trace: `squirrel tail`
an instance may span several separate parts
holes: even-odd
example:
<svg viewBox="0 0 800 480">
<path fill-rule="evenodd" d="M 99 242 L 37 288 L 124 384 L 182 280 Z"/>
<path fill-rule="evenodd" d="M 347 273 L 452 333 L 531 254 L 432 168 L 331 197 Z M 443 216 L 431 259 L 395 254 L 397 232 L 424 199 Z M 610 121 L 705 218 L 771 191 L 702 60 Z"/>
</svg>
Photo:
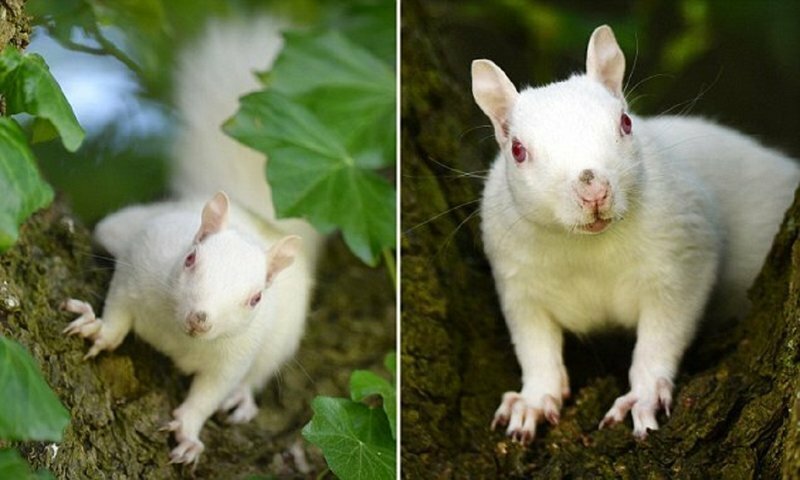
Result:
<svg viewBox="0 0 800 480">
<path fill-rule="evenodd" d="M 252 19 L 214 20 L 209 23 L 202 35 L 178 56 L 175 83 L 175 102 L 181 124 L 176 137 L 173 153 L 172 189 L 179 198 L 198 197 L 209 197 L 219 190 L 225 191 L 234 202 L 284 231 L 301 235 L 308 253 L 315 256 L 321 241 L 320 237 L 308 223 L 300 219 L 277 220 L 265 169 L 266 159 L 265 155 L 239 143 L 221 130 L 222 123 L 235 114 L 239 107 L 239 97 L 262 88 L 254 73 L 269 69 L 283 46 L 281 31 L 288 25 L 278 19 L 267 17 L 257 17 Z"/>
<path fill-rule="evenodd" d="M 248 21 L 214 20 L 209 23 L 200 38 L 183 51 L 178 59 L 176 74 L 175 102 L 181 124 L 174 145 L 171 179 L 173 189 L 179 197 L 210 196 L 222 189 L 238 204 L 268 220 L 276 219 L 270 188 L 265 178 L 265 155 L 239 143 L 221 130 L 222 123 L 237 112 L 241 95 L 260 89 L 255 73 L 270 68 L 283 45 L 280 22 L 267 16 Z"/>
</svg>

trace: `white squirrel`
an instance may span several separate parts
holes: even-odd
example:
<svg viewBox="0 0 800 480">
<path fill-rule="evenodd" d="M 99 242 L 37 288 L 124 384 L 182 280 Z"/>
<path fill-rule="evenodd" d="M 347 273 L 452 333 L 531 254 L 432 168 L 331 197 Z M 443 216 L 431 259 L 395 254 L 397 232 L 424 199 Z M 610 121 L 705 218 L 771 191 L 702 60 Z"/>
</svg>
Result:
<svg viewBox="0 0 800 480">
<path fill-rule="evenodd" d="M 563 330 L 582 333 L 614 324 L 636 329 L 637 338 L 629 373 L 630 391 L 617 399 L 600 423 L 600 427 L 621 422 L 631 412 L 635 436 L 641 438 L 659 427 L 655 416 L 662 407 L 669 416 L 674 379 L 681 359 L 705 313 L 718 320 L 741 315 L 749 307 L 746 291 L 759 271 L 800 179 L 799 166 L 791 159 L 739 133 L 699 118 L 669 116 L 642 118 L 629 113 L 623 93 L 624 57 L 609 26 L 597 27 L 588 43 L 585 75 L 575 75 L 563 81 L 518 92 L 500 68 L 486 59 L 472 63 L 472 88 L 475 101 L 491 120 L 500 151 L 492 166 L 482 198 L 482 234 L 504 314 L 522 371 L 521 392 L 505 392 L 491 426 L 507 426 L 506 434 L 524 445 L 533 440 L 539 422 L 558 423 L 563 400 L 571 393 L 562 355 Z"/>
<path fill-rule="evenodd" d="M 217 410 L 232 411 L 227 419 L 233 423 L 247 422 L 257 414 L 254 396 L 297 349 L 303 333 L 312 284 L 313 267 L 320 236 L 303 220 L 275 220 L 270 191 L 264 177 L 266 157 L 235 142 L 220 130 L 222 122 L 238 110 L 238 96 L 259 88 L 253 72 L 270 66 L 282 46 L 279 23 L 266 18 L 246 23 L 212 23 L 199 43 L 182 54 L 177 79 L 178 107 L 183 123 L 176 143 L 174 185 L 180 200 L 126 208 L 101 220 L 94 232 L 95 240 L 117 259 L 101 319 L 96 317 L 90 304 L 74 299 L 66 300 L 65 309 L 82 315 L 65 329 L 65 333 L 79 335 L 94 342 L 85 358 L 116 348 L 131 330 L 171 359 L 182 372 L 194 375 L 187 398 L 173 413 L 173 420 L 164 428 L 173 431 L 178 445 L 170 452 L 171 463 L 194 463 L 205 448 L 198 435 L 205 421 Z"/>
</svg>

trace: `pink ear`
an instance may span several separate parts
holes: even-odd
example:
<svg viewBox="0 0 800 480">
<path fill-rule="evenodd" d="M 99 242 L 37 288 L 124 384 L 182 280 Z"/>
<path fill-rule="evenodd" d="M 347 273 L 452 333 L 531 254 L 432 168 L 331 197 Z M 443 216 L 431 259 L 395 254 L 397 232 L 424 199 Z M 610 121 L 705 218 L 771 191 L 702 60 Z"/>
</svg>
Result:
<svg viewBox="0 0 800 480">
<path fill-rule="evenodd" d="M 488 60 L 482 59 L 472 61 L 472 89 L 474 100 L 491 121 L 494 128 L 496 141 L 502 146 L 508 139 L 508 126 L 509 116 L 518 96 L 518 92 L 506 75 L 497 65 Z"/>
<path fill-rule="evenodd" d="M 220 191 L 215 194 L 213 198 L 206 203 L 202 212 L 202 216 L 201 225 L 194 239 L 195 244 L 203 242 L 207 237 L 224 229 L 227 224 L 229 205 L 229 201 L 228 197 L 224 192 Z"/>
<path fill-rule="evenodd" d="M 288 267 L 293 263 L 295 257 L 300 250 L 302 241 L 300 236 L 292 235 L 283 238 L 269 248 L 267 255 L 267 275 L 266 282 L 269 287 L 279 272 Z"/>
<path fill-rule="evenodd" d="M 608 90 L 619 98 L 623 98 L 622 86 L 625 69 L 625 57 L 618 44 L 611 28 L 606 24 L 595 29 L 590 38 L 587 50 L 587 58 L 586 63 L 587 75 L 604 85 Z"/>
</svg>

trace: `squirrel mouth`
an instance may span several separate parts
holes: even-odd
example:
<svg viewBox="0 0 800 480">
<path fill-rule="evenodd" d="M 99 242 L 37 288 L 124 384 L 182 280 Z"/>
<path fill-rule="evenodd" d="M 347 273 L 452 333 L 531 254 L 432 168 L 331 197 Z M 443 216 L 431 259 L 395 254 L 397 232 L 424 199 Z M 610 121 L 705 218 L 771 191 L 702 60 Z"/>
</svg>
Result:
<svg viewBox="0 0 800 480">
<path fill-rule="evenodd" d="M 581 225 L 579 227 L 580 230 L 590 233 L 599 233 L 605 230 L 611 222 L 611 219 L 604 219 L 598 217 L 593 222 Z"/>
</svg>

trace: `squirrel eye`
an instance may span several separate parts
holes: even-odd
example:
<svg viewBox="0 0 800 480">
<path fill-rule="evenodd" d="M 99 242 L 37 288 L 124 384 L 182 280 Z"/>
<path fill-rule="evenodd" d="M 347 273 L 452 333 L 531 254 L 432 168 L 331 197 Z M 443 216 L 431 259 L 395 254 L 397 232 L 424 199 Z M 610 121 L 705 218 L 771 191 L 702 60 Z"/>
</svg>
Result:
<svg viewBox="0 0 800 480">
<path fill-rule="evenodd" d="M 249 305 L 251 308 L 256 306 L 260 301 L 262 296 L 261 291 L 250 298 L 249 303 Z"/>
<path fill-rule="evenodd" d="M 623 134 L 627 135 L 631 134 L 632 128 L 632 122 L 630 117 L 626 113 L 622 113 L 620 120 L 620 127 Z"/>
<path fill-rule="evenodd" d="M 512 141 L 511 152 L 513 157 L 517 164 L 521 164 L 526 160 L 527 156 L 527 152 L 524 146 L 515 138 Z"/>
<path fill-rule="evenodd" d="M 185 268 L 190 268 L 195 264 L 196 258 L 196 253 L 197 252 L 193 251 L 187 255 L 184 262 Z"/>
</svg>

